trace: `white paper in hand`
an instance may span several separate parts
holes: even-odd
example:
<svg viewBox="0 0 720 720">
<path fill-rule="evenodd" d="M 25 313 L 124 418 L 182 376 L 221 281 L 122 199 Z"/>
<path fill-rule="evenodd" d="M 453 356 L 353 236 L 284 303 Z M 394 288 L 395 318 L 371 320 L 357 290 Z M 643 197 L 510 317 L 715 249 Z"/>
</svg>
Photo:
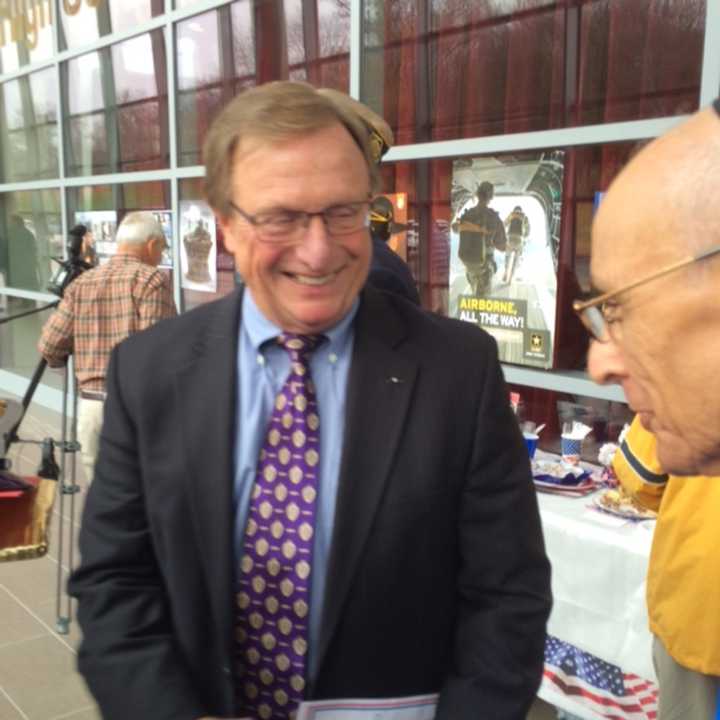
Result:
<svg viewBox="0 0 720 720">
<path fill-rule="evenodd" d="M 417 696 L 366 700 L 360 699 L 351 699 L 316 701 L 304 702 L 300 704 L 296 720 L 433 720 L 437 704 L 438 694 Z"/>
</svg>

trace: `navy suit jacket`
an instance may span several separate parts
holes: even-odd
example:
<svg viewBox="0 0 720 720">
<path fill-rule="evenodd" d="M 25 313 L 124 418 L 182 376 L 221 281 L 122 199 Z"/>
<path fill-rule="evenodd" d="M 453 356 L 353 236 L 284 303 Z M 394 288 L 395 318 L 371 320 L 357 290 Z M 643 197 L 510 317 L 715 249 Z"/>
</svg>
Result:
<svg viewBox="0 0 720 720">
<path fill-rule="evenodd" d="M 397 294 L 420 306 L 420 297 L 412 275 L 407 265 L 382 239 L 371 235 L 373 251 L 367 284 L 379 289 Z"/>
<path fill-rule="evenodd" d="M 435 316 L 389 294 L 365 288 L 355 323 L 355 338 L 346 405 L 346 430 L 316 674 L 305 689 L 308 698 L 381 697 L 440 692 L 437 720 L 524 720 L 541 678 L 546 621 L 550 607 L 549 574 L 527 454 L 509 403 L 493 339 L 474 325 Z M 79 599 L 78 617 L 83 633 L 78 665 L 107 720 L 189 720 L 206 715 L 233 717 L 233 452 L 237 337 L 240 291 L 129 338 L 114 349 L 107 376 L 108 397 L 95 478 L 88 493 L 80 537 L 82 562 L 71 578 L 69 591 Z"/>
</svg>

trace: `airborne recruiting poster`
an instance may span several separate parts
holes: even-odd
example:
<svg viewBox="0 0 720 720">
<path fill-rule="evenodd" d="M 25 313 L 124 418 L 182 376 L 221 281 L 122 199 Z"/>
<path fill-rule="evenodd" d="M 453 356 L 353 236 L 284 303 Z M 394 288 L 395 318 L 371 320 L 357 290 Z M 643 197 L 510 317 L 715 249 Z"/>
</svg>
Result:
<svg viewBox="0 0 720 720">
<path fill-rule="evenodd" d="M 449 282 L 449 316 L 477 324 L 496 338 L 501 361 L 546 369 L 552 365 L 557 289 L 557 260 L 563 177 L 563 151 L 547 151 L 500 157 L 461 158 L 453 163 Z"/>
</svg>

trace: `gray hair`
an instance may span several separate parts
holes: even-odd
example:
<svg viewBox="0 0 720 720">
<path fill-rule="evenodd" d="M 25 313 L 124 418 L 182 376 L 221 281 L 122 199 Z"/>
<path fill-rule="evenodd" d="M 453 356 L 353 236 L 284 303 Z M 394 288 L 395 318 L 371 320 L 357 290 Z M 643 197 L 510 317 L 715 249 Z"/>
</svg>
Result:
<svg viewBox="0 0 720 720">
<path fill-rule="evenodd" d="M 223 217 L 229 216 L 231 211 L 231 191 L 235 149 L 244 137 L 271 142 L 276 142 L 340 124 L 344 126 L 358 146 L 365 159 L 372 192 L 379 188 L 379 175 L 372 154 L 368 132 L 363 120 L 351 109 L 340 105 L 305 82 L 276 81 L 245 90 L 232 100 L 213 121 L 204 142 L 203 155 L 206 171 L 204 186 L 206 199 L 212 208 Z"/>
<path fill-rule="evenodd" d="M 119 226 L 116 233 L 116 240 L 118 244 L 139 245 L 143 244 L 152 238 L 156 238 L 165 240 L 165 235 L 162 227 L 152 214 L 151 212 L 143 211 L 134 211 L 125 216 Z"/>
</svg>

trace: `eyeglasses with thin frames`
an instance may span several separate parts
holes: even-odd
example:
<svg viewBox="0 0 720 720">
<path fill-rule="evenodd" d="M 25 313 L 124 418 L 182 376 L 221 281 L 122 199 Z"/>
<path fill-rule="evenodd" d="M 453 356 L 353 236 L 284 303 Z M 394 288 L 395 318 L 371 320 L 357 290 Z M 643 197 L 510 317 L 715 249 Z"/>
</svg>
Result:
<svg viewBox="0 0 720 720">
<path fill-rule="evenodd" d="M 612 291 L 600 295 L 585 301 L 577 300 L 573 301 L 573 309 L 579 316 L 581 320 L 590 333 L 594 340 L 601 342 L 608 342 L 611 338 L 611 322 L 608 318 L 609 301 L 629 291 L 684 267 L 716 255 L 720 253 L 720 245 L 716 245 L 696 255 L 687 257 L 661 269 L 650 275 Z"/>
<path fill-rule="evenodd" d="M 369 215 L 370 197 L 363 200 L 334 205 L 317 212 L 310 212 L 282 209 L 250 215 L 230 200 L 231 208 L 254 228 L 259 239 L 265 242 L 277 244 L 299 242 L 303 236 L 303 232 L 309 225 L 311 218 L 318 215 L 322 219 L 328 234 L 333 237 L 337 237 L 354 233 L 369 225 Z"/>
</svg>

